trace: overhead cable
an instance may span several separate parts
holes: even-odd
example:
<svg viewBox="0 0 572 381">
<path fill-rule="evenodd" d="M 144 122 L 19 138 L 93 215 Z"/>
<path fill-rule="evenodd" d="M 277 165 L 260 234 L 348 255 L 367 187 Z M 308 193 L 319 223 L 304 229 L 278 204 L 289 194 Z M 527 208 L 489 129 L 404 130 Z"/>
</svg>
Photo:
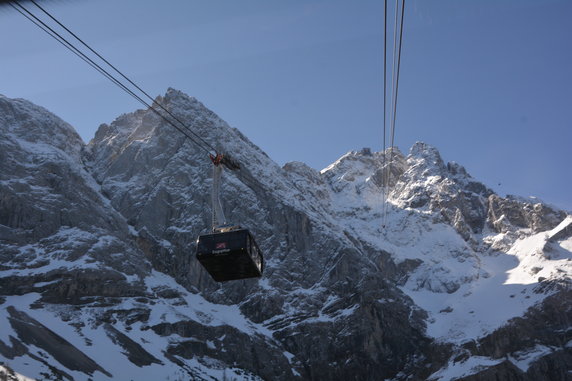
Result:
<svg viewBox="0 0 572 381">
<path fill-rule="evenodd" d="M 390 143 L 389 162 L 384 169 L 386 184 L 384 191 L 386 198 L 390 184 L 395 148 L 395 132 L 397 109 L 401 57 L 403 34 L 405 0 L 401 0 L 401 7 L 399 7 L 399 0 L 396 0 L 395 7 L 394 37 L 392 67 L 392 92 L 390 113 Z M 387 198 L 384 202 L 382 214 L 382 225 L 385 226 L 387 215 Z M 385 118 L 384 120 L 384 144 L 385 142 Z M 384 161 L 385 159 L 385 143 L 384 145 Z M 385 61 L 384 63 L 384 77 L 385 75 Z M 384 119 L 385 117 L 385 107 L 384 109 Z"/>
<path fill-rule="evenodd" d="M 13 3 L 8 3 L 16 10 L 57 41 L 63 45 L 69 50 L 91 66 L 128 94 L 155 113 L 203 150 L 209 153 L 212 151 L 217 152 L 214 148 L 170 112 L 157 102 L 153 101 L 151 97 L 138 86 L 121 73 L 112 65 L 98 54 L 93 49 L 89 48 L 93 52 L 111 67 L 118 72 L 140 91 L 148 97 L 175 120 L 180 123 L 182 127 L 178 126 L 129 88 L 123 83 L 76 47 L 64 37 L 27 9 L 16 1 Z M 81 40 L 67 28 L 32 0 L 35 5 L 48 15 L 73 36 L 79 40 Z M 85 46 L 89 46 L 82 41 Z"/>
<path fill-rule="evenodd" d="M 30 0 L 34 5 L 60 26 L 94 54 L 121 76 L 143 94 L 152 102 L 158 106 L 179 123 L 199 140 L 213 151 L 217 150 L 200 136 L 193 131 L 183 122 L 162 105 L 158 102 L 139 86 L 102 56 L 79 37 L 64 25 L 34 0 Z"/>
<path fill-rule="evenodd" d="M 383 129 L 382 172 L 382 219 L 386 213 L 387 181 L 386 180 L 386 154 L 385 152 L 387 147 L 386 143 L 386 139 L 387 133 L 386 134 L 387 108 L 387 39 L 387 0 L 384 0 L 384 31 L 383 54 Z"/>
</svg>

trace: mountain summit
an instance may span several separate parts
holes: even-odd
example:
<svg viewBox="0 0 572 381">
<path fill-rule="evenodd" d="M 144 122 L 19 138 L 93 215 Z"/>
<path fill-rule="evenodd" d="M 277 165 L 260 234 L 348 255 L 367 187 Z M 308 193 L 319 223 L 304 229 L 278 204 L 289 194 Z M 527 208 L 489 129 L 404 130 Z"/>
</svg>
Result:
<svg viewBox="0 0 572 381">
<path fill-rule="evenodd" d="M 460 164 L 444 162 L 436 148 L 417 142 L 406 155 L 394 150 L 389 189 L 383 193 L 383 172 L 390 153 L 365 149 L 349 152 L 320 172 L 296 161 L 280 167 L 248 139 L 195 99 L 171 88 L 156 100 L 206 141 L 242 164 L 241 170 L 224 172 L 221 199 L 228 220 L 251 229 L 265 255 L 266 269 L 263 278 L 216 284 L 194 258 L 196 237 L 210 228 L 211 164 L 206 153 L 150 110 L 139 110 L 102 125 L 87 146 L 69 125 L 44 109 L 23 100 L 0 97 L 0 357 L 0 376 L 18 378 L 85 380 L 233 379 L 250 380 L 568 380 L 572 360 L 571 333 L 572 216 L 541 203 L 498 195 L 469 175 Z"/>
</svg>

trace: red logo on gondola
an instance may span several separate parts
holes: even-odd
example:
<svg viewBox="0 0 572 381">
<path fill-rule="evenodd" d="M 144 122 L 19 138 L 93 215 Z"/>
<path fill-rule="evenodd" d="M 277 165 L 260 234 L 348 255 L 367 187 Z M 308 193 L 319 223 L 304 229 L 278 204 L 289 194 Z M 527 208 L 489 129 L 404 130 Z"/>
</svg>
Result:
<svg viewBox="0 0 572 381">
<path fill-rule="evenodd" d="M 219 242 L 221 243 L 216 243 L 215 248 L 216 249 L 225 249 L 227 245 L 226 242 Z"/>
</svg>

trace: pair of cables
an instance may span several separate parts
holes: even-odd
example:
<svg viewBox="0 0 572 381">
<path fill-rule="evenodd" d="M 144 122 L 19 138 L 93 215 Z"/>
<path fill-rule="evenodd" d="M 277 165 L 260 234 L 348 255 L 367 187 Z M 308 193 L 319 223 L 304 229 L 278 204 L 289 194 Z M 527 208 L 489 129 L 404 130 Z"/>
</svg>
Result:
<svg viewBox="0 0 572 381">
<path fill-rule="evenodd" d="M 395 140 L 395 128 L 396 124 L 400 68 L 402 47 L 404 18 L 405 0 L 396 0 L 395 5 L 395 14 L 393 38 L 393 45 L 391 83 L 391 95 L 389 111 L 389 119 L 387 113 L 387 96 L 388 92 L 387 85 L 387 32 L 388 0 L 384 1 L 384 42 L 383 65 L 383 149 L 382 172 L 382 195 L 383 199 L 382 210 L 382 227 L 385 228 L 387 217 L 387 202 L 394 158 Z M 386 156 L 387 144 L 386 139 L 387 135 L 387 124 L 388 118 L 390 123 L 389 139 L 390 141 L 389 160 L 386 160 Z"/>
<path fill-rule="evenodd" d="M 83 40 L 74 33 L 34 0 L 28 0 L 35 6 L 35 10 L 43 14 L 43 18 L 39 16 L 29 8 L 23 5 L 22 1 L 15 0 L 7 3 L 14 9 L 97 71 L 118 87 L 157 115 L 181 133 L 198 147 L 210 154 L 217 153 L 216 149 L 164 106 L 155 100 L 145 91 Z"/>
</svg>

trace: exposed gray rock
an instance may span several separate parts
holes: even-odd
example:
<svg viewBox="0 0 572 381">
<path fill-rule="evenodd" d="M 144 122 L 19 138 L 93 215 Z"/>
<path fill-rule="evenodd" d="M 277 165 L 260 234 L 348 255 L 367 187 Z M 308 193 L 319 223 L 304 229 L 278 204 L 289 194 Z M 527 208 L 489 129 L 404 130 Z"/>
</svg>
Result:
<svg viewBox="0 0 572 381">
<path fill-rule="evenodd" d="M 172 344 L 167 348 L 167 352 L 172 356 L 190 359 L 203 357 L 217 359 L 232 367 L 239 364 L 246 370 L 265 379 L 280 380 L 289 380 L 297 378 L 290 368 L 290 364 L 282 349 L 276 346 L 270 346 L 260 337 L 248 335 L 230 327 L 210 327 L 199 324 L 193 321 L 180 321 L 174 324 L 164 323 L 150 327 L 153 331 L 162 336 L 171 336 L 175 334 L 185 339 Z"/>
<path fill-rule="evenodd" d="M 500 232 L 505 232 L 509 231 L 515 227 L 520 228 L 528 228 L 535 232 L 549 230 L 557 226 L 566 216 L 565 212 L 556 210 L 544 204 L 540 203 L 522 202 L 521 199 L 509 196 L 504 199 L 496 195 L 490 195 L 488 201 L 489 219 L 496 230 Z"/>
<path fill-rule="evenodd" d="M 136 365 L 140 367 L 150 365 L 154 363 L 163 364 L 162 362 L 149 353 L 140 345 L 132 340 L 126 335 L 122 333 L 109 324 L 105 324 L 105 330 L 113 342 L 121 346 L 124 350 L 129 360 Z"/>
<path fill-rule="evenodd" d="M 454 227 L 465 240 L 474 243 L 473 234 L 478 234 L 482 232 L 487 219 L 487 198 L 494 193 L 482 184 L 472 179 L 465 168 L 454 162 L 445 165 L 439 153 L 435 148 L 424 143 L 416 143 L 412 148 L 407 159 L 408 168 L 393 191 L 393 196 L 398 199 L 400 204 L 406 207 L 417 208 L 426 208 L 439 212 L 443 219 Z"/>
<path fill-rule="evenodd" d="M 67 369 L 79 371 L 93 376 L 96 371 L 100 372 L 108 377 L 112 377 L 112 375 L 86 355 L 60 336 L 34 319 L 30 318 L 27 314 L 10 306 L 7 310 L 10 316 L 8 320 L 17 334 L 24 344 L 36 346 L 43 349 Z M 16 349 L 11 352 L 13 356 L 20 354 L 22 350 Z"/>
</svg>

